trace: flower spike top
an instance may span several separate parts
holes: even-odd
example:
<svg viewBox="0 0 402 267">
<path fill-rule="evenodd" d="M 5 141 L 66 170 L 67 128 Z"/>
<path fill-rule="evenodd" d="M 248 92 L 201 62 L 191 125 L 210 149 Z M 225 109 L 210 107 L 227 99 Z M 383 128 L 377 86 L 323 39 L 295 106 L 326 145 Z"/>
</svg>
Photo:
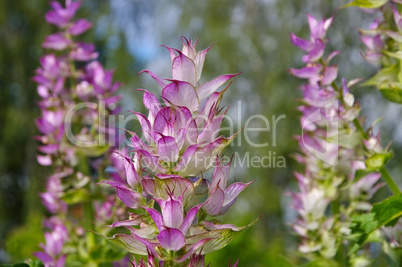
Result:
<svg viewBox="0 0 402 267">
<path fill-rule="evenodd" d="M 249 226 L 239 227 L 228 224 L 220 225 L 209 221 L 208 216 L 223 215 L 235 201 L 238 195 L 250 184 L 237 183 L 227 186 L 230 163 L 224 164 L 221 160 L 220 154 L 237 134 L 227 137 L 219 136 L 220 127 L 226 112 L 219 105 L 223 95 L 229 85 L 221 91 L 215 91 L 238 74 L 223 75 L 203 84 L 199 83 L 206 54 L 211 47 L 199 52 L 196 51 L 196 41 L 182 37 L 183 49 L 179 50 L 165 46 L 170 53 L 172 65 L 172 79 L 162 79 L 147 69 L 139 73 L 149 73 L 161 88 L 162 104 L 157 96 L 143 89 L 143 102 L 148 111 L 148 116 L 133 111 L 141 124 L 144 140 L 135 133 L 131 133 L 131 149 L 135 153 L 133 159 L 123 155 L 121 160 L 125 161 L 127 184 L 114 182 L 104 182 L 115 188 L 118 196 L 128 207 L 137 209 L 137 213 L 131 215 L 128 220 L 115 222 L 112 227 L 127 227 L 132 235 L 117 234 L 107 239 L 133 253 L 140 255 L 152 255 L 152 259 L 159 262 L 162 266 L 169 266 L 174 263 L 182 263 L 188 266 L 204 266 L 204 254 L 220 249 Z M 215 165 L 215 171 L 210 181 L 203 174 Z"/>
</svg>

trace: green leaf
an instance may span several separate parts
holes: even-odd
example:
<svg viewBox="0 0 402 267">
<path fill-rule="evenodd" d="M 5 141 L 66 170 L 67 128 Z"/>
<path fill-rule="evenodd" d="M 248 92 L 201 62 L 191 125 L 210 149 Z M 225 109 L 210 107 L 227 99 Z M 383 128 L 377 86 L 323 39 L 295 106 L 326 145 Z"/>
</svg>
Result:
<svg viewBox="0 0 402 267">
<path fill-rule="evenodd" d="M 377 153 L 372 156 L 366 160 L 366 165 L 369 170 L 373 170 L 373 171 L 381 169 L 383 167 L 384 167 L 388 160 L 392 158 L 393 154 L 394 153 L 390 152 L 388 153 Z"/>
<path fill-rule="evenodd" d="M 109 243 L 105 243 L 107 244 L 99 244 L 92 249 L 90 253 L 90 258 L 95 261 L 104 263 L 107 262 L 112 262 L 121 260 L 127 253 L 116 246 L 113 245 Z"/>
<path fill-rule="evenodd" d="M 363 86 L 376 86 L 380 91 L 384 97 L 390 101 L 397 103 L 402 104 L 402 84 L 395 81 L 399 81 L 398 74 L 399 71 L 397 63 L 387 68 L 385 68 L 380 71 L 375 75 L 364 83 Z M 402 52 L 394 53 L 388 52 L 384 53 L 402 60 Z"/>
<path fill-rule="evenodd" d="M 384 68 L 371 78 L 361 85 L 366 86 L 377 86 L 377 87 L 381 84 L 385 82 L 391 82 L 397 80 L 398 80 L 398 68 L 397 64 L 396 64 L 386 68 Z"/>
<path fill-rule="evenodd" d="M 400 195 L 394 195 L 379 203 L 374 204 L 372 210 L 372 211 L 375 215 L 375 218 L 378 222 L 380 226 L 384 225 L 389 226 L 393 226 L 402 215 L 402 194 L 398 194 Z"/>
<path fill-rule="evenodd" d="M 382 6 L 388 2 L 388 0 L 354 0 L 354 1 L 350 3 L 343 6 L 343 8 L 351 6 L 356 6 L 362 8 L 373 9 L 378 8 Z"/>
<path fill-rule="evenodd" d="M 401 60 L 402 60 L 402 51 L 392 52 L 386 50 L 382 51 L 387 55 L 394 58 Z"/>
<path fill-rule="evenodd" d="M 218 250 L 226 246 L 238 236 L 245 231 L 259 220 L 258 218 L 246 226 L 233 228 L 227 228 L 214 230 L 198 235 L 191 236 L 186 238 L 186 243 L 193 244 L 203 239 L 212 238 L 204 245 L 202 249 L 201 254 L 205 254 L 213 252 Z"/>
<path fill-rule="evenodd" d="M 352 241 L 352 246 L 349 252 L 349 256 L 353 254 L 359 249 L 362 244 L 364 244 L 369 237 L 371 235 L 378 229 L 383 226 L 391 226 L 395 225 L 399 218 L 402 217 L 402 194 L 392 196 L 383 201 L 379 203 L 374 204 L 372 209 L 370 213 L 366 214 L 362 214 L 356 215 L 352 217 L 352 221 L 350 225 L 351 235 L 347 238 Z"/>
<path fill-rule="evenodd" d="M 393 102 L 397 103 L 402 104 L 402 90 L 398 88 L 380 88 L 379 87 L 380 91 L 385 98 L 390 101 Z"/>
<path fill-rule="evenodd" d="M 99 146 L 89 147 L 82 147 L 78 148 L 78 152 L 88 157 L 98 157 L 106 153 L 110 146 L 104 145 L 106 146 L 101 146 L 97 145 Z"/>
<path fill-rule="evenodd" d="M 367 213 L 369 214 L 361 214 L 353 216 L 352 221 L 353 223 L 357 223 L 359 226 L 361 230 L 363 230 L 364 233 L 368 234 L 377 229 L 378 227 L 378 221 L 375 220 L 375 214 L 371 213 Z"/>
<path fill-rule="evenodd" d="M 90 193 L 87 189 L 83 188 L 79 189 L 72 189 L 67 191 L 61 198 L 64 201 L 68 204 L 70 205 L 73 204 L 82 203 L 88 201 L 90 198 Z"/>
<path fill-rule="evenodd" d="M 108 237 L 96 232 L 93 232 L 96 234 L 104 238 L 123 249 L 131 253 L 139 255 L 147 255 L 147 249 L 144 243 L 137 239 L 133 236 L 132 235 L 120 234 L 116 234 L 111 237 Z"/>
</svg>

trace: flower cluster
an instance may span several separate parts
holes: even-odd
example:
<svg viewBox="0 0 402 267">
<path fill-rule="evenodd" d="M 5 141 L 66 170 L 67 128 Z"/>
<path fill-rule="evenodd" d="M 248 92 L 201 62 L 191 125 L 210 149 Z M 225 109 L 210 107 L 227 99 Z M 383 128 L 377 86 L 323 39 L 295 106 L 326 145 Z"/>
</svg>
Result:
<svg viewBox="0 0 402 267">
<path fill-rule="evenodd" d="M 45 235 L 45 240 L 46 244 L 41 246 L 44 251 L 38 252 L 35 253 L 35 256 L 42 260 L 45 266 L 61 267 L 65 266 L 66 254 L 62 254 L 62 249 L 64 244 L 68 239 L 68 232 L 65 226 L 61 220 L 56 217 L 52 217 L 44 222 L 46 227 L 52 230 L 51 232 L 47 232 L 43 235 Z"/>
<path fill-rule="evenodd" d="M 33 80 L 38 83 L 37 91 L 41 99 L 38 104 L 41 110 L 41 114 L 36 123 L 41 135 L 36 137 L 40 144 L 37 158 L 40 165 L 47 166 L 54 166 L 53 173 L 48 179 L 46 191 L 40 195 L 44 205 L 53 216 L 51 220 L 59 222 L 45 225 L 50 231 L 45 234 L 46 244 L 43 248 L 45 252 L 39 252 L 35 255 L 44 262 L 46 266 L 64 266 L 66 256 L 62 249 L 65 242 L 72 242 L 69 237 L 71 232 L 81 229 L 79 225 L 71 226 L 68 204 L 75 204 L 86 201 L 91 205 L 98 205 L 97 218 L 102 225 L 110 220 L 110 215 L 115 206 L 113 197 L 109 197 L 105 203 L 91 203 L 91 176 L 103 171 L 110 163 L 109 155 L 111 155 L 114 146 L 118 145 L 116 141 L 117 137 L 115 129 L 107 127 L 106 116 L 120 111 L 116 104 L 120 97 L 114 94 L 119 87 L 119 83 L 113 83 L 113 72 L 105 70 L 99 62 L 95 61 L 98 55 L 93 44 L 78 42 L 73 39 L 90 29 L 91 23 L 84 19 L 74 19 L 76 13 L 82 2 L 66 0 L 65 7 L 55 1 L 50 3 L 52 8 L 46 15 L 46 21 L 56 26 L 60 32 L 46 36 L 43 47 L 52 51 L 40 59 L 41 67 L 36 70 L 36 74 Z M 85 213 L 93 213 L 91 206 Z M 89 222 L 86 227 L 91 227 L 95 222 Z M 118 170 L 120 166 L 114 166 Z"/>
<path fill-rule="evenodd" d="M 249 226 L 239 227 L 228 224 L 220 224 L 207 220 L 207 216 L 223 215 L 235 201 L 237 197 L 249 184 L 237 183 L 227 186 L 230 164 L 222 162 L 221 153 L 229 144 L 236 134 L 227 138 L 219 136 L 220 127 L 225 114 L 219 106 L 223 95 L 229 85 L 223 91 L 215 92 L 218 88 L 237 75 L 223 75 L 203 84 L 199 83 L 206 54 L 210 48 L 197 53 L 196 43 L 183 37 L 183 50 L 166 47 L 170 53 L 172 64 L 172 79 L 164 80 L 147 70 L 143 71 L 151 76 L 162 89 L 161 96 L 163 103 L 153 94 L 144 90 L 144 104 L 148 111 L 148 116 L 135 112 L 141 125 L 144 141 L 135 133 L 131 133 L 131 147 L 135 154 L 133 158 L 121 154 L 126 170 L 126 183 L 107 181 L 103 182 L 115 188 L 117 195 L 126 206 L 137 211 L 126 220 L 114 222 L 112 227 L 127 227 L 131 234 L 117 234 L 108 239 L 133 254 L 148 256 L 148 266 L 158 266 L 156 262 L 164 266 L 172 266 L 176 264 L 183 266 L 204 266 L 204 255 L 223 247 Z M 203 174 L 215 166 L 211 181 L 206 179 Z M 144 262 L 132 264 L 136 266 L 144 266 Z"/>
<path fill-rule="evenodd" d="M 383 95 L 384 97 L 393 102 L 401 104 L 402 102 L 401 94 L 402 86 L 400 61 L 401 61 L 400 49 L 402 42 L 402 16 L 400 11 L 401 1 L 389 1 L 379 8 L 382 14 L 382 17 L 377 17 L 370 25 L 368 29 L 360 30 L 361 39 L 367 50 L 363 54 L 364 58 L 369 62 L 377 66 L 381 66 L 380 70 L 373 78 L 366 81 L 365 85 L 372 85 L 377 87 Z"/>
<path fill-rule="evenodd" d="M 340 52 L 334 52 L 324 58 L 324 50 L 327 42 L 326 33 L 332 22 L 333 18 L 319 20 L 308 14 L 308 21 L 311 33 L 309 40 L 304 40 L 291 33 L 291 40 L 294 45 L 302 49 L 307 53 L 302 59 L 307 65 L 300 69 L 290 69 L 290 73 L 299 78 L 307 79 L 308 83 L 300 87 L 303 94 L 302 105 L 298 107 L 302 114 L 301 121 L 302 135 L 297 137 L 302 154 L 296 156 L 297 161 L 305 165 L 304 173 L 294 173 L 298 182 L 299 192 L 293 194 L 293 204 L 299 215 L 298 221 L 293 225 L 294 229 L 301 238 L 299 251 L 311 259 L 322 258 L 330 259 L 335 257 L 350 234 L 349 226 L 353 215 L 367 212 L 371 207 L 370 200 L 380 186 L 378 182 L 380 175 L 366 166 L 366 159 L 376 153 L 385 153 L 381 146 L 379 136 L 374 136 L 372 131 L 365 132 L 360 125 L 359 116 L 360 108 L 349 91 L 349 87 L 354 84 L 357 80 L 347 83 L 343 78 L 340 88 L 335 83 L 338 73 L 338 66 L 330 64 L 331 59 Z M 352 255 L 348 261 L 352 263 L 357 260 Z"/>
</svg>

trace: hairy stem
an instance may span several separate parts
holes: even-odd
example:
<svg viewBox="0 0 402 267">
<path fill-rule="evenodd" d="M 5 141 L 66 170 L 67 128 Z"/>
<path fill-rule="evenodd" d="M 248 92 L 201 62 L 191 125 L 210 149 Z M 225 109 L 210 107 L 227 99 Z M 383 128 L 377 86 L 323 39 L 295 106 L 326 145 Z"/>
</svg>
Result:
<svg viewBox="0 0 402 267">
<path fill-rule="evenodd" d="M 387 183 L 389 187 L 395 196 L 401 193 L 397 185 L 394 181 L 385 167 L 384 167 L 380 169 L 380 172 L 383 177 Z"/>
</svg>

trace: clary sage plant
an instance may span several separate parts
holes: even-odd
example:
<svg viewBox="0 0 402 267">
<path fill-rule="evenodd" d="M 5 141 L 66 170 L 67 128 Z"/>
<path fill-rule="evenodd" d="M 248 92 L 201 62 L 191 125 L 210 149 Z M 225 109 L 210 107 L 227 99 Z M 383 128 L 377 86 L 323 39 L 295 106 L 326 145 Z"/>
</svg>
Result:
<svg viewBox="0 0 402 267">
<path fill-rule="evenodd" d="M 333 17 L 326 19 L 317 19 L 308 14 L 310 33 L 309 39 L 302 39 L 291 33 L 291 42 L 307 53 L 302 59 L 306 66 L 300 69 L 291 69 L 290 73 L 297 77 L 308 80 L 307 84 L 300 87 L 303 93 L 303 98 L 299 109 L 302 113 L 301 122 L 302 133 L 298 138 L 302 153 L 295 158 L 305 166 L 304 173 L 295 173 L 299 187 L 299 192 L 293 193 L 293 205 L 300 216 L 293 227 L 300 238 L 299 250 L 309 261 L 319 264 L 327 263 L 331 266 L 373 266 L 376 259 L 372 252 L 376 242 L 382 244 L 382 249 L 391 259 L 391 264 L 398 264 L 401 259 L 396 249 L 400 226 L 396 225 L 402 213 L 402 198 L 399 188 L 387 171 L 385 164 L 392 156 L 392 152 L 387 148 L 382 148 L 380 133 L 374 134 L 372 126 L 365 130 L 362 126 L 363 118 L 359 116 L 360 108 L 348 88 L 361 80 L 336 82 L 338 67 L 330 62 L 339 52 L 326 53 L 325 47 L 329 40 L 326 34 L 333 21 Z M 362 40 L 368 49 L 363 55 L 369 62 L 376 63 L 384 62 L 385 67 L 364 85 L 377 85 L 385 96 L 398 103 L 398 79 L 399 62 L 396 58 L 400 47 L 394 45 L 399 35 L 400 21 L 400 4 L 388 2 L 389 7 L 382 7 L 385 13 L 392 16 L 395 22 L 389 27 L 379 19 L 375 20 L 367 31 L 362 30 Z M 394 195 L 379 203 L 372 204 L 371 200 L 377 190 L 386 184 Z M 388 1 L 356 1 L 348 5 L 355 5 L 364 8 L 373 8 L 378 5 L 382 6 Z M 392 52 L 383 50 L 388 47 Z M 383 42 L 388 40 L 388 46 Z"/>
<path fill-rule="evenodd" d="M 78 42 L 78 37 L 92 27 L 86 19 L 73 19 L 81 3 L 67 0 L 64 7 L 58 2 L 51 2 L 52 9 L 45 16 L 47 22 L 56 26 L 59 31 L 46 37 L 43 46 L 49 52 L 40 59 L 41 67 L 37 69 L 33 79 L 38 85 L 37 90 L 41 99 L 38 104 L 42 112 L 36 123 L 41 134 L 35 138 L 39 141 L 37 160 L 41 165 L 51 167 L 52 174 L 47 179 L 46 191 L 39 195 L 50 216 L 44 221 L 45 233 L 45 244 L 41 244 L 43 250 L 34 254 L 47 266 L 81 266 L 120 260 L 124 255 L 108 242 L 99 242 L 93 233 L 86 233 L 87 230 L 99 229 L 105 233 L 109 232 L 102 227 L 111 222 L 111 218 L 122 218 L 126 208 L 117 202 L 113 195 L 94 186 L 99 176 L 103 176 L 106 166 L 114 166 L 115 172 L 111 179 L 118 181 L 125 180 L 123 163 L 112 152 L 118 144 L 118 138 L 115 128 L 110 128 L 102 121 L 119 110 L 117 103 L 121 96 L 114 94 L 120 85 L 113 82 L 113 72 L 105 70 L 96 59 L 98 55 L 93 44 Z M 95 147 L 94 142 L 100 144 Z M 107 108 L 113 106 L 112 110 Z"/>
<path fill-rule="evenodd" d="M 135 112 L 142 127 L 143 140 L 135 133 L 131 133 L 131 156 L 124 156 L 125 160 L 127 183 L 107 181 L 103 182 L 115 188 L 117 195 L 126 206 L 136 211 L 128 214 L 127 220 L 114 222 L 112 227 L 126 227 L 131 234 L 118 234 L 106 238 L 132 254 L 148 256 L 139 263 L 133 262 L 134 266 L 204 266 L 204 255 L 222 248 L 251 225 L 239 227 L 229 224 L 219 224 L 214 216 L 223 215 L 234 203 L 238 195 L 250 184 L 236 183 L 228 185 L 230 162 L 223 162 L 221 156 L 223 151 L 237 135 L 226 137 L 219 136 L 220 127 L 226 111 L 219 107 L 222 98 L 230 83 L 222 91 L 215 91 L 236 75 L 223 75 L 203 84 L 199 83 L 206 54 L 210 48 L 196 52 L 196 41 L 182 37 L 183 45 L 182 51 L 167 46 L 172 62 L 172 79 L 161 79 L 149 70 L 142 71 L 151 75 L 161 89 L 160 99 L 150 92 L 144 90 L 143 102 L 149 112 L 145 115 Z M 214 172 L 210 178 L 203 174 L 212 168 Z"/>
</svg>

